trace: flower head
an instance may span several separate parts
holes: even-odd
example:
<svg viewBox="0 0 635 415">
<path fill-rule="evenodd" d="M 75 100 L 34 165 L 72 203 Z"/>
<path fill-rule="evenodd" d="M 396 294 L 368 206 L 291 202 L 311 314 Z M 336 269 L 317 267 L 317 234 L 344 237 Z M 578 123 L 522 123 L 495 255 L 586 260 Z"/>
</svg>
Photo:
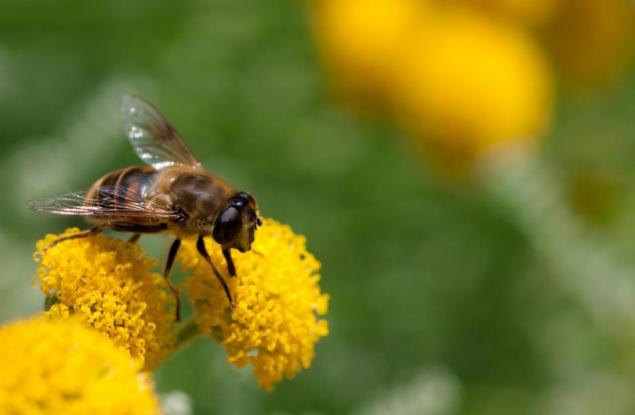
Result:
<svg viewBox="0 0 635 415">
<path fill-rule="evenodd" d="M 180 260 L 183 267 L 194 271 L 194 275 L 187 283 L 190 301 L 196 312 L 196 319 L 201 329 L 215 338 L 226 348 L 229 362 L 241 367 L 251 363 L 254 368 L 254 373 L 262 388 L 271 389 L 274 383 L 294 376 L 303 368 L 308 368 L 313 360 L 315 343 L 322 337 L 328 334 L 328 323 L 318 317 L 327 313 L 328 295 L 321 293 L 318 284 L 320 263 L 307 251 L 304 237 L 294 234 L 289 227 L 267 218 L 258 232 L 251 251 L 244 253 L 232 252 L 236 267 L 237 277 L 229 277 L 226 272 L 226 263 L 218 246 L 211 240 L 206 240 L 206 246 L 217 268 L 222 272 L 232 291 L 236 304 L 235 308 L 230 307 L 223 291 L 214 277 L 208 264 L 198 255 L 193 241 L 186 241 L 180 254 Z"/>
<path fill-rule="evenodd" d="M 7 414 L 42 415 L 86 415 L 111 415 L 156 414 L 160 412 L 150 379 L 143 373 L 139 373 L 139 361 L 131 359 L 126 352 L 117 347 L 102 334 L 84 327 L 73 319 L 63 321 L 37 317 L 0 327 L 0 342 L 2 349 L 0 356 L 0 413 Z"/>
<path fill-rule="evenodd" d="M 486 17 L 473 11 L 448 9 L 437 13 L 437 18 L 418 35 L 414 35 L 411 46 L 401 60 L 402 82 L 396 85 L 394 99 L 402 124 L 417 137 L 421 137 L 428 154 L 443 167 L 452 169 L 460 175 L 462 170 L 468 170 L 484 154 L 508 147 L 532 147 L 546 130 L 551 113 L 552 90 L 550 73 L 545 56 L 532 39 L 513 26 Z"/>
<path fill-rule="evenodd" d="M 504 148 L 531 148 L 547 128 L 552 108 L 551 72 L 544 54 L 533 39 L 507 19 L 497 19 L 476 8 L 461 4 L 410 0 L 313 0 L 314 32 L 323 60 L 340 90 L 356 95 L 354 103 L 369 102 L 396 118 L 400 125 L 422 145 L 428 157 L 443 173 L 459 178 L 470 172 L 483 155 Z M 494 9 L 536 20 L 548 19 L 552 12 L 549 0 L 478 0 L 464 3 L 478 3 L 486 9 Z"/>
<path fill-rule="evenodd" d="M 152 368 L 170 349 L 173 318 L 172 297 L 166 293 L 165 281 L 161 275 L 151 271 L 154 261 L 148 258 L 137 244 L 110 238 L 103 235 L 67 240 L 49 248 L 54 241 L 61 237 L 78 233 L 78 229 L 72 228 L 59 235 L 48 235 L 37 243 L 36 259 L 39 263 L 36 278 L 43 293 L 48 296 L 56 296 L 56 301 L 47 312 L 50 317 L 65 318 L 75 314 L 85 323 L 104 333 L 118 345 L 128 350 L 131 356 L 144 360 L 145 368 Z"/>
</svg>

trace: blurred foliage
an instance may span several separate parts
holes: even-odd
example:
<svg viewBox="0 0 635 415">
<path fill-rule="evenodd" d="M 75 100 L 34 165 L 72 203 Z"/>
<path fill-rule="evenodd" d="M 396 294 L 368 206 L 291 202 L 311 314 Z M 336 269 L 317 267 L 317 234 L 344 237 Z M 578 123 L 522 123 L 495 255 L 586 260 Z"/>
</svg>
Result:
<svg viewBox="0 0 635 415">
<path fill-rule="evenodd" d="M 298 1 L 215 0 L 183 3 L 142 1 L 90 3 L 4 0 L 0 17 L 0 120 L 2 212 L 0 219 L 0 258 L 4 266 L 0 286 L 0 318 L 4 321 L 41 310 L 37 292 L 30 287 L 36 265 L 30 260 L 35 239 L 79 221 L 46 217 L 25 210 L 27 200 L 44 195 L 88 187 L 101 173 L 138 162 L 123 136 L 117 113 L 120 95 L 136 92 L 154 102 L 174 123 L 206 167 L 257 196 L 263 214 L 290 225 L 308 238 L 308 248 L 322 263 L 322 289 L 331 295 L 329 322 L 331 335 L 319 344 L 312 369 L 266 393 L 259 390 L 249 374 L 226 364 L 223 350 L 209 341 L 201 340 L 172 358 L 156 375 L 158 392 L 184 391 L 191 397 L 194 414 L 366 413 L 381 407 L 399 413 L 393 402 L 420 396 L 426 414 L 621 414 L 635 411 L 635 399 L 629 388 L 635 378 L 633 335 L 603 330 L 568 285 L 544 259 L 515 210 L 475 186 L 448 188 L 422 163 L 415 146 L 384 121 L 359 119 L 331 98 L 312 37 L 310 9 Z M 635 253 L 635 172 L 634 155 L 635 80 L 624 65 L 609 84 L 579 92 L 558 87 L 551 131 L 539 155 L 555 172 L 554 180 L 576 216 L 603 218 L 589 231 L 623 255 Z M 158 257 L 168 243 L 164 237 L 147 237 L 142 242 Z M 477 3 L 504 16 L 523 16 L 491 4 L 511 2 L 484 0 Z M 537 40 L 550 33 L 540 18 L 530 19 Z M 559 76 L 569 80 L 563 65 Z M 531 201 L 541 202 L 539 191 Z"/>
</svg>

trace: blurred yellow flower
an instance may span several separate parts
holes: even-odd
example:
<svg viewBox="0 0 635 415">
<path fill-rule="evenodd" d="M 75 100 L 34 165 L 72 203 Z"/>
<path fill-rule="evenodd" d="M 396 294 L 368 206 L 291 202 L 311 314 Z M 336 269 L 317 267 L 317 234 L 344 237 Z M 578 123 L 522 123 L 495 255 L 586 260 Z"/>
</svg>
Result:
<svg viewBox="0 0 635 415">
<path fill-rule="evenodd" d="M 152 368 L 170 351 L 174 321 L 173 297 L 167 294 L 165 281 L 161 275 L 151 271 L 154 261 L 148 258 L 137 244 L 100 235 L 65 241 L 47 249 L 58 238 L 79 232 L 78 228 L 72 228 L 59 235 L 48 235 L 37 243 L 34 257 L 39 263 L 36 278 L 43 293 L 48 296 L 56 296 L 56 301 L 47 312 L 50 317 L 61 318 L 77 316 L 85 323 L 104 333 L 118 345 L 124 347 L 132 357 L 141 359 L 147 368 Z"/>
<path fill-rule="evenodd" d="M 375 108 L 377 101 L 397 118 L 406 131 L 420 139 L 430 160 L 448 173 L 459 176 L 470 170 L 477 158 L 493 149 L 514 144 L 531 145 L 544 134 L 551 116 L 553 93 L 550 68 L 542 51 L 529 36 L 509 19 L 496 18 L 482 9 L 491 9 L 523 19 L 548 20 L 554 12 L 555 2 L 546 0 L 481 0 L 474 2 L 459 0 L 444 2 L 413 0 L 314 0 L 313 5 L 315 35 L 324 61 L 339 89 L 356 96 L 354 103 L 364 107 L 370 102 Z"/>
<path fill-rule="evenodd" d="M 262 388 L 269 390 L 277 382 L 294 376 L 303 368 L 308 368 L 313 360 L 315 343 L 322 337 L 328 334 L 327 322 L 318 318 L 327 313 L 328 295 L 321 293 L 318 285 L 320 263 L 307 251 L 304 237 L 294 234 L 289 227 L 267 218 L 258 232 L 251 251 L 244 253 L 233 252 L 238 277 L 231 278 L 223 271 L 235 299 L 236 307 L 231 309 L 223 291 L 211 272 L 209 265 L 200 258 L 193 241 L 185 241 L 179 255 L 182 267 L 186 269 L 193 269 L 194 275 L 187 283 L 190 301 L 196 313 L 195 317 L 201 330 L 211 335 L 226 348 L 229 362 L 241 367 L 251 363 L 254 368 L 254 373 Z M 226 265 L 218 245 L 208 239 L 205 244 L 218 270 L 226 270 Z"/>
<path fill-rule="evenodd" d="M 384 106 L 386 89 L 392 81 L 389 77 L 392 73 L 393 61 L 402 44 L 419 24 L 424 14 L 424 2 L 417 0 L 317 0 L 312 3 L 313 26 L 319 49 L 336 91 L 352 102 L 357 109 L 372 109 L 376 106 Z"/>
<path fill-rule="evenodd" d="M 550 40 L 557 63 L 562 71 L 563 79 L 574 86 L 599 86 L 612 82 L 624 71 L 633 53 L 635 21 L 635 3 L 630 0 L 560 0 L 562 4 L 548 31 Z"/>
<path fill-rule="evenodd" d="M 73 319 L 63 321 L 37 317 L 0 327 L 0 342 L 2 349 L 0 356 L 0 414 L 39 415 L 114 415 L 148 415 L 160 413 L 157 399 L 153 392 L 153 386 L 147 374 L 139 372 L 139 362 L 130 358 L 126 352 L 117 347 L 103 335 L 91 329 L 86 328 Z"/>
<path fill-rule="evenodd" d="M 413 37 L 411 45 L 399 65 L 401 84 L 394 91 L 394 101 L 402 122 L 407 130 L 424 139 L 424 144 L 433 158 L 456 168 L 469 167 L 478 156 L 495 148 L 512 144 L 532 144 L 544 133 L 552 110 L 552 89 L 549 69 L 542 53 L 524 33 L 511 26 L 466 9 L 447 9 L 440 13 L 421 35 Z"/>
</svg>

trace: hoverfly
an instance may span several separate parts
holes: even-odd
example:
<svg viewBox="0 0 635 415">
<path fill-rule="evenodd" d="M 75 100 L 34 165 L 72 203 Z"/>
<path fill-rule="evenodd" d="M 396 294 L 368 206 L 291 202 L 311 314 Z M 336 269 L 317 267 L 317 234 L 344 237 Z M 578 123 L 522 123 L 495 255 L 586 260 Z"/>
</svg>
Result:
<svg viewBox="0 0 635 415">
<path fill-rule="evenodd" d="M 204 244 L 204 236 L 210 236 L 221 246 L 230 277 L 236 274 L 231 254 L 231 248 L 244 252 L 251 249 L 255 231 L 260 224 L 256 200 L 246 192 L 237 190 L 218 177 L 205 170 L 192 153 L 176 130 L 154 106 L 138 97 L 127 95 L 122 100 L 122 115 L 125 132 L 135 152 L 148 165 L 128 167 L 110 172 L 99 179 L 86 191 L 65 193 L 31 202 L 30 207 L 35 210 L 59 215 L 82 216 L 95 227 L 57 240 L 52 245 L 68 240 L 94 235 L 108 228 L 116 231 L 133 232 L 130 241 L 136 242 L 142 234 L 168 232 L 174 234 L 175 238 L 169 250 L 163 274 L 176 300 L 176 319 L 179 319 L 180 303 L 178 290 L 170 282 L 169 275 L 183 237 L 197 235 L 197 250 L 209 265 L 223 289 L 230 304 L 234 305 L 231 293 L 224 279 L 212 262 Z"/>
</svg>

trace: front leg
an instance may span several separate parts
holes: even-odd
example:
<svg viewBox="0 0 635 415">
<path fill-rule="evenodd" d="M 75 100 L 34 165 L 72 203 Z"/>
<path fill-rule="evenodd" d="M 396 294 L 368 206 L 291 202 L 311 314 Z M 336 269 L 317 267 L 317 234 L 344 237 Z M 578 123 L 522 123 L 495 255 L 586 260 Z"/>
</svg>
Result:
<svg viewBox="0 0 635 415">
<path fill-rule="evenodd" d="M 170 273 L 175 259 L 181 243 L 180 239 L 175 239 L 170 248 L 164 270 L 163 275 L 167 283 L 169 288 L 173 294 L 175 299 L 175 305 L 176 309 L 175 314 L 175 321 L 180 321 L 180 297 L 178 289 L 173 285 L 169 278 Z"/>
<path fill-rule="evenodd" d="M 218 271 L 212 261 L 206 249 L 204 241 L 204 236 L 200 235 L 197 241 L 197 249 L 199 253 L 206 261 L 210 266 L 214 274 L 218 280 L 221 285 L 232 308 L 236 305 L 235 304 L 232 298 L 230 290 L 221 274 Z"/>
<path fill-rule="evenodd" d="M 223 247 L 222 252 L 227 264 L 228 270 L 229 275 L 233 277 L 236 276 L 236 272 L 234 263 L 231 256 L 230 248 L 224 248 Z"/>
</svg>

